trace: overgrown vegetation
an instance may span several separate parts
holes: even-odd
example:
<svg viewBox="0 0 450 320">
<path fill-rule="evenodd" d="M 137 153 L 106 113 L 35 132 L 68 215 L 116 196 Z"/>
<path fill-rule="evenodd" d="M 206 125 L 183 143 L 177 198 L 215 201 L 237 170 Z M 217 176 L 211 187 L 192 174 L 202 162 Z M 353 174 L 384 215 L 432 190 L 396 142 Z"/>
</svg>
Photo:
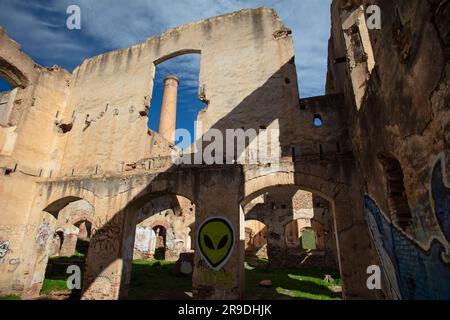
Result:
<svg viewBox="0 0 450 320">
<path fill-rule="evenodd" d="M 134 260 L 133 264 L 130 287 L 128 299 L 132 300 L 177 299 L 189 299 L 192 286 L 192 279 L 190 276 L 178 275 L 174 275 L 175 262 L 162 261 L 158 260 L 153 260 L 149 261 L 145 260 Z"/>
<path fill-rule="evenodd" d="M 21 297 L 16 295 L 9 295 L 5 296 L 0 296 L 0 300 L 21 300 Z"/>
<path fill-rule="evenodd" d="M 341 299 L 341 293 L 332 292 L 332 288 L 340 286 L 340 277 L 338 271 L 317 268 L 285 269 L 271 269 L 267 267 L 267 260 L 252 258 L 248 258 L 245 266 L 246 288 L 245 299 L 305 299 L 322 300 Z M 129 294 L 127 299 L 134 300 L 184 300 L 192 298 L 192 276 L 175 275 L 175 262 L 159 260 L 134 260 L 133 264 Z M 41 293 L 45 296 L 58 291 L 67 291 L 66 278 L 45 279 Z M 261 280 L 268 280 L 272 281 L 272 286 L 268 288 L 260 286 Z M 331 275 L 335 280 L 330 283 L 324 281 L 325 275 Z"/>
<path fill-rule="evenodd" d="M 320 300 L 341 299 L 341 294 L 332 292 L 331 287 L 340 285 L 339 273 L 333 270 L 317 269 L 271 269 L 267 268 L 267 260 L 257 259 L 248 259 L 246 263 L 246 293 L 245 298 L 250 299 L 309 299 Z M 134 260 L 129 295 L 129 299 L 190 299 L 192 288 L 192 282 L 191 277 L 174 275 L 175 262 Z M 273 285 L 269 288 L 263 288 L 258 284 L 263 280 L 271 280 Z M 326 274 L 330 275 L 336 280 L 329 284 L 323 280 Z"/>
<path fill-rule="evenodd" d="M 66 279 L 45 279 L 41 290 L 41 295 L 49 295 L 53 292 L 62 291 L 66 291 L 68 290 L 67 286 Z"/>
<path fill-rule="evenodd" d="M 341 299 L 341 294 L 333 292 L 332 287 L 340 286 L 340 277 L 338 271 L 316 268 L 310 268 L 286 269 L 288 268 L 273 269 L 267 268 L 267 260 L 257 259 L 248 259 L 246 265 L 246 298 L 251 299 L 295 299 L 326 300 Z M 261 287 L 259 284 L 262 280 L 271 280 L 273 285 L 269 288 Z M 334 281 L 330 283 L 324 281 L 325 275 L 331 275 Z"/>
</svg>

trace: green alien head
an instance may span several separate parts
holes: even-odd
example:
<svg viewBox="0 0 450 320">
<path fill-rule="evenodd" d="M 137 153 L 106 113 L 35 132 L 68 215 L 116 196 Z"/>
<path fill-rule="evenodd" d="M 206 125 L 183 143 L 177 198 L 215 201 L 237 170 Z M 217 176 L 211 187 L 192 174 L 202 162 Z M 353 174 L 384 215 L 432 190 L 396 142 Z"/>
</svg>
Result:
<svg viewBox="0 0 450 320">
<path fill-rule="evenodd" d="M 206 220 L 200 227 L 197 238 L 198 247 L 203 257 L 211 268 L 215 270 L 219 270 L 224 265 L 231 254 L 234 244 L 234 231 L 232 228 L 230 223 L 224 218 L 219 217 L 215 217 Z"/>
</svg>

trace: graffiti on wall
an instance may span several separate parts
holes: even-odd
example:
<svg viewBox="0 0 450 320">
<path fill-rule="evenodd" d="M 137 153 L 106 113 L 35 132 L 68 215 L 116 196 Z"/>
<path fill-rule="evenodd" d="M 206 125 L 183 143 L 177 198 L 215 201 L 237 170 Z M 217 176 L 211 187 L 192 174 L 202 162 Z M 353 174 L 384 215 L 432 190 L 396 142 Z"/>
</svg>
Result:
<svg viewBox="0 0 450 320">
<path fill-rule="evenodd" d="M 144 227 L 137 227 L 136 230 L 136 234 L 135 238 L 134 249 L 143 252 L 149 252 L 151 247 L 153 248 L 153 253 L 154 251 L 154 246 L 151 245 L 151 242 L 155 242 L 155 237 L 156 237 L 155 233 L 152 229 Z"/>
<path fill-rule="evenodd" d="M 11 256 L 7 254 L 13 251 L 10 248 L 10 241 L 8 240 L 3 240 L 5 241 L 0 241 L 0 273 L 8 272 L 9 273 L 15 272 L 21 263 L 22 263 L 23 259 L 16 257 L 11 257 Z"/>
<path fill-rule="evenodd" d="M 200 225 L 197 237 L 197 246 L 204 260 L 212 270 L 220 270 L 226 263 L 230 257 L 234 248 L 236 236 L 231 223 L 224 217 L 211 217 L 207 219 Z"/>
<path fill-rule="evenodd" d="M 12 273 L 16 271 L 21 263 L 23 262 L 23 259 L 17 257 L 13 257 L 9 258 L 7 257 L 5 257 L 0 259 L 0 273 L 9 272 L 7 273 Z"/>
<path fill-rule="evenodd" d="M 390 298 L 411 299 L 450 299 L 450 265 L 444 259 L 446 250 L 443 244 L 436 240 L 432 242 L 428 251 L 423 250 L 417 243 L 389 221 L 376 203 L 370 196 L 365 195 L 365 212 L 373 240 L 382 262 L 384 278 Z M 442 162 L 438 161 L 432 171 L 431 188 L 431 198 L 437 219 L 441 227 L 448 240 L 449 222 L 450 194 L 449 189 L 446 185 L 442 168 Z"/>
<path fill-rule="evenodd" d="M 49 224 L 48 223 L 44 223 L 39 227 L 36 238 L 36 243 L 39 249 L 41 250 L 45 249 L 47 242 L 50 237 L 51 233 L 51 229 Z"/>
<path fill-rule="evenodd" d="M 109 252 L 115 252 L 119 249 L 120 245 L 120 238 L 122 230 L 122 215 L 116 214 L 112 219 L 108 219 L 108 216 L 103 219 L 99 217 L 95 222 L 95 226 L 92 231 L 91 244 L 90 244 L 94 249 Z"/>
<path fill-rule="evenodd" d="M 9 250 L 10 242 L 8 241 L 0 241 L 0 259 L 5 257 Z"/>
</svg>

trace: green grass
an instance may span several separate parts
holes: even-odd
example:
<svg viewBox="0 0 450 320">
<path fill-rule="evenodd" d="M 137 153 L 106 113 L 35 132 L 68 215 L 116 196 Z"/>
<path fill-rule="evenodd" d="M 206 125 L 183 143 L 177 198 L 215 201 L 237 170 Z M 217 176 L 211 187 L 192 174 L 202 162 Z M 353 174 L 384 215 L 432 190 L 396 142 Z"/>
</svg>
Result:
<svg viewBox="0 0 450 320">
<path fill-rule="evenodd" d="M 266 268 L 268 260 L 252 258 L 248 258 L 246 264 L 246 293 L 245 298 L 250 299 L 301 299 L 326 300 L 341 299 L 341 294 L 332 292 L 329 287 L 340 284 L 339 273 L 333 270 L 313 269 L 270 269 Z M 176 262 L 158 261 L 134 260 L 128 299 L 135 300 L 158 299 L 190 299 L 186 292 L 192 292 L 192 281 L 190 276 L 177 276 L 173 272 Z M 258 283 L 263 280 L 271 280 L 274 285 L 270 288 L 263 288 Z M 329 274 L 336 280 L 332 283 L 326 283 L 323 279 L 326 274 Z"/>
<path fill-rule="evenodd" d="M 331 270 L 315 268 L 301 269 L 267 269 L 267 260 L 254 258 L 247 258 L 245 267 L 246 287 L 245 299 L 264 299 L 268 300 L 279 299 L 303 299 L 324 300 L 341 299 L 341 294 L 332 292 L 329 287 L 340 285 L 340 277 L 338 272 Z M 189 300 L 192 289 L 192 280 L 190 276 L 174 275 L 175 262 L 155 260 L 134 260 L 133 265 L 128 300 Z M 66 279 L 45 279 L 41 292 L 42 295 L 48 295 L 53 291 L 67 291 Z M 273 285 L 269 288 L 263 288 L 258 284 L 263 280 L 271 280 Z M 332 283 L 326 283 L 323 279 L 327 273 L 336 280 Z"/>
<path fill-rule="evenodd" d="M 55 291 L 66 291 L 68 290 L 67 286 L 66 279 L 45 279 L 40 293 L 42 295 L 48 295 L 52 292 Z"/>
<path fill-rule="evenodd" d="M 149 261 L 145 260 L 134 260 L 133 264 L 130 287 L 128 299 L 135 300 L 162 299 L 172 300 L 177 299 L 189 299 L 189 296 L 185 292 L 192 292 L 192 281 L 190 276 L 176 275 L 174 274 L 175 262 L 153 260 Z"/>
<path fill-rule="evenodd" d="M 21 297 L 16 295 L 8 295 L 6 296 L 2 296 L 1 295 L 0 300 L 21 300 Z"/>
<path fill-rule="evenodd" d="M 246 299 L 265 299 L 269 300 L 276 299 L 299 299 L 303 300 L 307 299 L 318 300 L 332 300 L 341 299 L 341 294 L 332 292 L 329 287 L 340 285 L 340 280 L 339 273 L 333 270 L 329 270 L 317 268 L 313 268 L 289 269 L 285 268 L 275 269 L 270 269 L 265 266 L 266 261 L 259 259 L 248 259 L 246 269 Z M 272 280 L 272 288 L 263 288 L 258 284 L 263 280 Z M 323 280 L 326 273 L 330 275 L 336 280 L 329 284 Z"/>
</svg>

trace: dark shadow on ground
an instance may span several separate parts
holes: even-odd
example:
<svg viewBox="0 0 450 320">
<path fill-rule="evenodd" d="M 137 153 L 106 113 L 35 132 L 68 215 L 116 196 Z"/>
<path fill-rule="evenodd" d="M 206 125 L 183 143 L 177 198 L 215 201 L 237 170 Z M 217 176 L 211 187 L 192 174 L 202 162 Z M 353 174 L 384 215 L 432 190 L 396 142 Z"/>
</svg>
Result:
<svg viewBox="0 0 450 320">
<path fill-rule="evenodd" d="M 191 299 L 192 289 L 192 277 L 187 275 L 179 275 L 175 274 L 175 262 L 161 261 L 134 260 L 133 264 L 128 300 L 186 300 Z"/>
</svg>

